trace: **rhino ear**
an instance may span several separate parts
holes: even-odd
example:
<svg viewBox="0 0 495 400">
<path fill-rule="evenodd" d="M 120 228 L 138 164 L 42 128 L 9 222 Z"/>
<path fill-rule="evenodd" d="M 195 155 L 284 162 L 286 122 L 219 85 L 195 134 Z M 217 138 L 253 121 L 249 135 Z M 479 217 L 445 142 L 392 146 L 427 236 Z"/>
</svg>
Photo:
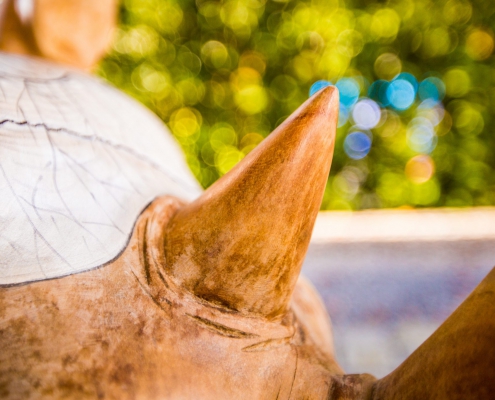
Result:
<svg viewBox="0 0 495 400">
<path fill-rule="evenodd" d="M 493 399 L 495 390 L 495 267 L 469 296 L 439 328 L 410 356 L 392 373 L 376 382 L 373 389 L 373 399 Z"/>
<path fill-rule="evenodd" d="M 332 159 L 339 105 L 338 90 L 334 87 L 327 87 L 316 94 L 302 105 L 264 141 L 234 168 L 215 183 L 198 199 L 180 210 L 167 225 L 165 236 L 166 271 L 180 285 L 201 298 L 242 312 L 260 314 L 268 318 L 274 318 L 286 312 L 310 239 L 313 227 L 322 199 Z"/>
</svg>

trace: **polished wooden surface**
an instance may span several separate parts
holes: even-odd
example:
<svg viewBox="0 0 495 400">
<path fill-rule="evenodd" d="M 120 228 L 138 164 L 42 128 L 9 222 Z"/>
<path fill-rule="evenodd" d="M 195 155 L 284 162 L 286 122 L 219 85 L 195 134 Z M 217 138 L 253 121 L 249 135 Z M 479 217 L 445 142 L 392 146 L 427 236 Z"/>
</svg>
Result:
<svg viewBox="0 0 495 400">
<path fill-rule="evenodd" d="M 207 190 L 201 197 L 178 212 L 167 228 L 165 239 L 165 270 L 181 285 L 200 297 L 234 310 L 262 315 L 272 318 L 282 315 L 286 310 L 306 252 L 315 220 L 320 206 L 329 171 L 333 153 L 339 100 L 337 88 L 327 86 L 301 106 L 263 142 L 235 167 Z"/>
<path fill-rule="evenodd" d="M 98 269 L 61 278 L 0 289 L 0 397 L 14 399 L 48 398 L 109 399 L 224 399 L 301 398 L 326 399 L 331 392 L 341 393 L 349 383 L 342 376 L 343 372 L 334 360 L 328 318 L 314 290 L 304 280 L 296 284 L 292 306 L 277 322 L 232 311 L 200 299 L 174 283 L 163 269 L 160 247 L 164 225 L 184 203 L 168 196 L 157 200 L 140 217 L 129 246 L 117 260 Z M 368 382 L 373 378 L 364 376 L 356 379 Z M 361 392 L 359 385 L 348 390 Z"/>
</svg>

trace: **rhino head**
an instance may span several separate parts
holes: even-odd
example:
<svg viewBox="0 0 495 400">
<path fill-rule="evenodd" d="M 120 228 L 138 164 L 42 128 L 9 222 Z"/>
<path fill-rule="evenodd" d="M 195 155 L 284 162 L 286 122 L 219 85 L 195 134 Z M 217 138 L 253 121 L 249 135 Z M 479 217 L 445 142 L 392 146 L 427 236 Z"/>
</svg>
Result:
<svg viewBox="0 0 495 400">
<path fill-rule="evenodd" d="M 304 104 L 243 161 L 190 204 L 172 195 L 155 199 L 138 218 L 129 243 L 117 258 L 98 268 L 63 277 L 7 287 L 1 290 L 0 301 L 5 323 L 1 338 L 5 348 L 0 362 L 5 393 L 23 398 L 38 393 L 55 396 L 134 398 L 235 398 L 294 397 L 325 398 L 341 383 L 343 372 L 334 360 L 329 322 L 320 301 L 308 283 L 297 280 L 322 197 L 330 166 L 334 143 L 338 105 L 338 92 L 332 87 L 323 90 Z M 365 376 L 354 379 L 368 383 L 373 378 Z"/>
<path fill-rule="evenodd" d="M 192 202 L 170 194 L 155 198 L 137 218 L 128 240 L 119 254 L 94 268 L 0 288 L 0 396 L 15 398 L 222 399 L 419 399 L 490 398 L 495 390 L 493 367 L 495 363 L 495 271 L 491 273 L 448 320 L 394 372 L 379 381 L 367 374 L 346 375 L 334 358 L 330 322 L 318 295 L 299 274 L 329 172 L 334 144 L 339 101 L 337 89 L 330 87 L 321 90 L 305 103 L 240 163 Z M 0 165 L 7 193 L 16 177 L 2 166 L 12 160 L 0 159 Z M 11 120 L 4 123 L 36 129 L 41 128 L 24 121 Z M 2 262 L 16 263 L 14 248 Z"/>
</svg>

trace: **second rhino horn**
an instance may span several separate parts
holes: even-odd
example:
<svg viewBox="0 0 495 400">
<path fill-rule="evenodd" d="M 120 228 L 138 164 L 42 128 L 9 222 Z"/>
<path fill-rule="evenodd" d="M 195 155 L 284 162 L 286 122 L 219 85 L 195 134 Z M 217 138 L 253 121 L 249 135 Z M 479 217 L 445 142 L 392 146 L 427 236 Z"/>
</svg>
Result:
<svg viewBox="0 0 495 400">
<path fill-rule="evenodd" d="M 339 105 L 338 90 L 334 87 L 328 87 L 321 90 L 302 105 L 263 142 L 228 173 L 207 189 L 200 198 L 179 210 L 167 226 L 165 234 L 165 268 L 167 273 L 178 284 L 203 299 L 245 313 L 261 315 L 270 319 L 278 317 L 286 311 L 308 247 L 313 227 L 322 199 L 332 159 Z"/>
</svg>

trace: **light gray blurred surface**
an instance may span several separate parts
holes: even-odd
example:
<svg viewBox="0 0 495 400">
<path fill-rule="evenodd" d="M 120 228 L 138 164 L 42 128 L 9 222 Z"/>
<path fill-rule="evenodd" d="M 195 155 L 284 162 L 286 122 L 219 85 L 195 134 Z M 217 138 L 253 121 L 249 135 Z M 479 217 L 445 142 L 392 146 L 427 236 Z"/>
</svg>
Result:
<svg viewBox="0 0 495 400">
<path fill-rule="evenodd" d="M 495 208 L 489 208 L 451 210 L 386 210 L 349 213 L 321 213 L 318 219 L 310 248 L 302 271 L 317 288 L 325 303 L 333 322 L 335 346 L 338 361 L 348 373 L 369 372 L 380 378 L 392 371 L 434 331 L 469 294 L 495 264 Z"/>
</svg>

